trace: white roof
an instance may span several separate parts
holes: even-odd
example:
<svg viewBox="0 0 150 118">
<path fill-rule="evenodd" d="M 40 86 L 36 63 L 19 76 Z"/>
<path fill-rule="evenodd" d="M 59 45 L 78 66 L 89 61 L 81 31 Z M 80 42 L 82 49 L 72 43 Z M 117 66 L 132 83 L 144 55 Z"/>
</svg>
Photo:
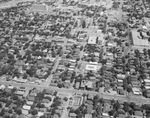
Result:
<svg viewBox="0 0 150 118">
<path fill-rule="evenodd" d="M 140 89 L 138 88 L 134 88 L 136 87 L 132 88 L 132 91 L 135 92 L 140 92 Z"/>
<path fill-rule="evenodd" d="M 5 85 L 1 85 L 0 87 L 0 91 L 1 90 L 5 89 L 6 86 Z"/>
<path fill-rule="evenodd" d="M 113 53 L 107 52 L 106 55 L 109 56 L 113 56 Z"/>
<path fill-rule="evenodd" d="M 38 115 L 37 116 L 39 117 L 45 114 L 43 113 L 45 112 L 38 112 Z"/>
<path fill-rule="evenodd" d="M 96 38 L 98 37 L 94 36 L 90 36 L 88 40 L 88 44 L 96 44 Z"/>
<path fill-rule="evenodd" d="M 118 79 L 118 82 L 123 82 L 123 80 Z"/>
<path fill-rule="evenodd" d="M 108 113 L 102 113 L 103 116 L 109 116 Z"/>
<path fill-rule="evenodd" d="M 76 60 L 71 59 L 68 61 L 73 62 L 74 62 L 75 64 Z"/>
<path fill-rule="evenodd" d="M 150 89 L 150 86 L 145 86 L 145 89 Z"/>
<path fill-rule="evenodd" d="M 134 94 L 136 95 L 140 95 L 142 93 L 140 92 L 133 91 Z"/>
<path fill-rule="evenodd" d="M 22 114 L 26 115 L 30 114 L 28 112 L 28 110 L 22 109 Z"/>
<path fill-rule="evenodd" d="M 117 77 L 120 78 L 124 79 L 125 77 L 125 75 L 123 74 L 117 74 Z"/>
<path fill-rule="evenodd" d="M 24 104 L 23 109 L 28 110 L 32 109 L 31 108 L 31 106 L 25 105 Z"/>
<path fill-rule="evenodd" d="M 97 65 L 99 63 L 97 62 L 89 62 L 90 64 Z"/>
<path fill-rule="evenodd" d="M 88 81 L 86 84 L 87 87 L 89 88 L 93 88 L 93 82 L 92 81 Z"/>
<path fill-rule="evenodd" d="M 71 68 L 67 68 L 71 71 L 73 71 L 75 69 Z"/>
<path fill-rule="evenodd" d="M 33 104 L 33 101 L 27 101 L 26 104 L 31 105 Z"/>
<path fill-rule="evenodd" d="M 98 71 L 97 70 L 97 65 L 86 65 L 86 70 Z"/>
<path fill-rule="evenodd" d="M 148 79 L 144 79 L 145 82 L 148 83 L 150 82 L 150 80 Z"/>
<path fill-rule="evenodd" d="M 149 46 L 149 44 L 148 40 L 144 39 L 140 39 L 139 37 L 140 37 L 139 33 L 136 31 L 132 31 L 133 44 L 137 46 Z"/>
<path fill-rule="evenodd" d="M 9 89 L 13 89 L 15 87 L 13 86 L 8 86 Z"/>
</svg>

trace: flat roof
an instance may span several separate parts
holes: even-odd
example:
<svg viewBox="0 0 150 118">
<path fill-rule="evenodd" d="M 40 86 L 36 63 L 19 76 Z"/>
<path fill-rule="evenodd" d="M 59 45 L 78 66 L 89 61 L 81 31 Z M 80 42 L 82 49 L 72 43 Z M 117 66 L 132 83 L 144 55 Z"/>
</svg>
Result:
<svg viewBox="0 0 150 118">
<path fill-rule="evenodd" d="M 47 9 L 46 10 L 46 5 L 40 4 L 33 4 L 31 8 L 31 10 L 36 11 L 46 11 Z"/>
<path fill-rule="evenodd" d="M 86 70 L 90 70 L 97 71 L 97 65 L 86 65 Z"/>
<path fill-rule="evenodd" d="M 96 39 L 99 37 L 94 36 L 90 36 L 88 40 L 88 44 L 96 44 Z"/>
<path fill-rule="evenodd" d="M 149 83 L 150 81 L 149 79 L 144 79 L 144 81 Z"/>
<path fill-rule="evenodd" d="M 138 38 L 140 37 L 140 34 L 135 30 L 133 30 L 131 31 L 132 35 L 133 45 L 140 46 L 150 46 L 148 40 L 146 39 L 142 39 Z"/>
</svg>

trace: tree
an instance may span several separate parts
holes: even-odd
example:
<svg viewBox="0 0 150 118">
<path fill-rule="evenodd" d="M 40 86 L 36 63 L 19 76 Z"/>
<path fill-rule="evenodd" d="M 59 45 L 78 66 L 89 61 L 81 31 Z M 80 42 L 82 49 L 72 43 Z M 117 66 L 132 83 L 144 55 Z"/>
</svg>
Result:
<svg viewBox="0 0 150 118">
<path fill-rule="evenodd" d="M 3 116 L 5 113 L 5 109 L 3 108 L 0 113 L 0 116 Z"/>
<path fill-rule="evenodd" d="M 93 100 L 94 106 L 98 103 L 100 99 L 99 95 L 95 95 L 97 96 L 94 96 Z"/>
<path fill-rule="evenodd" d="M 126 102 L 124 102 L 124 105 L 123 110 L 126 112 L 130 111 L 129 110 L 129 104 Z"/>
<path fill-rule="evenodd" d="M 68 101 L 68 98 L 66 97 L 65 96 L 63 100 L 65 101 Z"/>
<path fill-rule="evenodd" d="M 138 49 L 137 49 L 133 52 L 135 52 L 135 56 L 138 57 L 140 57 L 140 53 Z"/>
<path fill-rule="evenodd" d="M 7 112 L 6 115 L 5 113 L 3 117 L 6 118 L 10 118 L 10 116 Z"/>
<path fill-rule="evenodd" d="M 42 100 L 44 97 L 44 93 L 40 92 L 39 92 L 36 97 L 40 100 Z"/>
<path fill-rule="evenodd" d="M 33 109 L 31 112 L 32 115 L 37 115 L 38 113 L 37 109 Z"/>
<path fill-rule="evenodd" d="M 40 118 L 47 118 L 45 117 L 47 116 L 44 115 L 40 116 Z"/>
<path fill-rule="evenodd" d="M 10 117 L 13 118 L 17 118 L 17 115 L 14 114 Z"/>
<path fill-rule="evenodd" d="M 114 109 L 117 111 L 120 107 L 120 105 L 118 101 L 114 104 Z"/>
<path fill-rule="evenodd" d="M 128 85 L 127 83 L 127 79 L 124 79 L 123 82 L 123 86 L 124 90 L 126 90 Z"/>
<path fill-rule="evenodd" d="M 10 109 L 7 111 L 11 114 L 14 112 L 12 111 L 14 110 Z"/>
<path fill-rule="evenodd" d="M 130 92 L 128 93 L 132 92 L 132 87 L 131 86 L 127 86 L 127 92 Z"/>
<path fill-rule="evenodd" d="M 150 62 L 147 62 L 146 64 L 149 69 L 150 66 Z"/>
<path fill-rule="evenodd" d="M 78 109 L 77 108 L 74 112 L 74 113 L 79 114 L 82 112 Z"/>
<path fill-rule="evenodd" d="M 144 55 L 147 55 L 148 53 L 147 49 L 144 48 L 143 51 Z"/>
<path fill-rule="evenodd" d="M 131 108 L 134 109 L 136 104 L 133 102 L 131 102 L 130 105 Z"/>
<path fill-rule="evenodd" d="M 7 100 L 5 106 L 5 107 L 9 107 L 12 102 L 11 100 Z"/>
<path fill-rule="evenodd" d="M 82 28 L 85 28 L 86 26 L 86 21 L 84 20 L 82 20 Z"/>
<path fill-rule="evenodd" d="M 125 63 L 125 57 L 123 55 L 122 60 L 122 62 Z"/>
<path fill-rule="evenodd" d="M 22 114 L 22 112 L 21 108 L 18 108 L 16 111 L 17 114 L 20 115 Z"/>
<path fill-rule="evenodd" d="M 2 108 L 2 103 L 0 103 L 0 108 Z"/>
<path fill-rule="evenodd" d="M 131 84 L 131 77 L 129 76 L 125 79 L 127 79 L 127 84 Z"/>
<path fill-rule="evenodd" d="M 114 115 L 116 111 L 113 109 L 112 110 L 108 112 L 110 116 L 114 116 Z"/>
<path fill-rule="evenodd" d="M 27 73 L 24 73 L 23 75 L 23 79 L 27 79 L 28 76 Z"/>
<path fill-rule="evenodd" d="M 148 94 L 147 90 L 143 90 L 142 94 L 143 94 L 144 97 L 147 97 L 147 92 Z"/>
</svg>

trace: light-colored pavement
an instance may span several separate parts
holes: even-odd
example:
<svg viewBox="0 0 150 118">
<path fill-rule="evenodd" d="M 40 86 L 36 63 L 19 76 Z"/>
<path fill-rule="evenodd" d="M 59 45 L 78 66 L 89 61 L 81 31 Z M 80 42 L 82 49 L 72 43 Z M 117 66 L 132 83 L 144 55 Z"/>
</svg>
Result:
<svg viewBox="0 0 150 118">
<path fill-rule="evenodd" d="M 37 88 L 39 90 L 45 89 L 49 89 L 54 91 L 63 92 L 70 93 L 75 94 L 73 93 L 84 94 L 82 93 L 93 95 L 93 96 L 95 95 L 99 95 L 99 93 L 94 91 L 87 91 L 83 90 L 85 91 L 72 89 L 62 88 L 58 88 L 50 86 L 48 87 L 39 85 L 31 84 L 33 85 L 29 84 L 25 84 L 27 83 L 22 84 L 18 83 L 8 82 L 0 81 L 1 84 L 6 85 L 12 85 L 16 87 L 25 87 L 30 89 L 35 88 Z M 141 96 L 136 96 L 138 97 L 133 96 L 129 96 L 130 98 L 130 102 L 134 102 L 140 104 L 138 103 L 145 104 L 147 103 L 148 104 L 150 103 L 150 99 L 145 98 Z M 112 99 L 127 102 L 127 100 L 126 96 L 116 95 L 112 95 L 114 96 L 106 94 L 101 94 L 100 98 L 101 97 L 107 99 Z"/>
</svg>

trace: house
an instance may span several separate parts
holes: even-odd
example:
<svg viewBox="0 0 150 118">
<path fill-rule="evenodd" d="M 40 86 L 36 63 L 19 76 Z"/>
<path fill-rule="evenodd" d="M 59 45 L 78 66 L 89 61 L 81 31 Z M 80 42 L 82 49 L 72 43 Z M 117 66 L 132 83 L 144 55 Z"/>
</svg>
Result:
<svg viewBox="0 0 150 118">
<path fill-rule="evenodd" d="M 148 79 L 144 79 L 145 83 L 146 86 L 150 86 L 150 80 Z"/>
<path fill-rule="evenodd" d="M 44 99 L 40 102 L 43 103 L 48 103 L 51 102 L 47 99 Z"/>
<path fill-rule="evenodd" d="M 18 90 L 14 93 L 19 96 L 23 96 L 25 93 L 25 91 Z"/>
<path fill-rule="evenodd" d="M 32 96 L 28 96 L 27 99 L 29 101 L 34 101 L 35 99 L 36 98 Z"/>
<path fill-rule="evenodd" d="M 41 112 L 45 112 L 46 110 L 46 108 L 40 108 L 39 111 Z"/>
<path fill-rule="evenodd" d="M 121 79 L 121 80 L 125 79 L 125 74 L 117 74 L 117 79 Z"/>
<path fill-rule="evenodd" d="M 26 104 L 30 106 L 34 105 L 33 104 L 33 101 L 27 101 Z"/>
<path fill-rule="evenodd" d="M 33 97 L 34 97 L 38 94 L 37 93 L 31 92 L 29 95 Z"/>
<path fill-rule="evenodd" d="M 87 81 L 86 84 L 87 89 L 93 89 L 93 81 Z"/>
<path fill-rule="evenodd" d="M 60 115 L 62 114 L 62 110 L 56 109 L 58 110 L 55 110 L 56 115 L 57 114 L 61 114 Z"/>
<path fill-rule="evenodd" d="M 27 115 L 29 114 L 28 110 L 22 109 L 22 114 Z"/>
<path fill-rule="evenodd" d="M 69 117 L 74 118 L 76 118 L 77 114 L 75 113 L 69 113 Z"/>
<path fill-rule="evenodd" d="M 107 113 L 102 113 L 103 118 L 109 118 L 109 114 Z"/>
<path fill-rule="evenodd" d="M 104 103 L 103 112 L 109 112 L 111 109 L 111 105 L 108 103 Z"/>
<path fill-rule="evenodd" d="M 7 87 L 5 85 L 0 85 L 0 90 L 3 90 Z"/>
<path fill-rule="evenodd" d="M 87 104 L 87 113 L 90 114 L 92 113 L 93 109 L 93 105 L 89 104 L 88 106 Z"/>
<path fill-rule="evenodd" d="M 53 95 L 54 93 L 55 92 L 49 89 L 46 89 L 45 92 L 45 94 L 48 94 Z"/>
<path fill-rule="evenodd" d="M 123 80 L 118 79 L 118 83 L 117 81 L 118 86 L 122 86 L 123 84 Z"/>
<path fill-rule="evenodd" d="M 44 115 L 44 112 L 38 112 L 37 116 L 39 117 Z"/>
<path fill-rule="evenodd" d="M 85 118 L 92 118 L 92 114 L 85 114 Z"/>
<path fill-rule="evenodd" d="M 30 110 L 31 108 L 31 106 L 25 105 L 23 107 L 24 110 Z"/>
<path fill-rule="evenodd" d="M 117 118 L 125 118 L 127 117 L 123 114 L 119 114 L 119 117 Z"/>
<path fill-rule="evenodd" d="M 133 118 L 143 118 L 143 113 L 140 111 L 134 111 L 134 113 Z"/>
<path fill-rule="evenodd" d="M 88 40 L 88 44 L 93 45 L 97 44 L 96 43 L 96 40 L 99 38 L 95 36 L 90 36 Z"/>
<path fill-rule="evenodd" d="M 93 100 L 94 96 L 92 94 L 88 94 L 88 100 Z"/>
<path fill-rule="evenodd" d="M 11 93 L 11 89 L 7 88 L 6 88 L 3 90 L 7 93 Z"/>
<path fill-rule="evenodd" d="M 54 114 L 52 118 L 59 118 L 59 115 L 58 114 Z"/>
<path fill-rule="evenodd" d="M 77 89 L 79 89 L 80 85 L 80 82 L 76 82 L 75 87 Z"/>
<path fill-rule="evenodd" d="M 117 91 L 120 95 L 124 95 L 124 91 L 123 87 L 117 87 Z"/>
<path fill-rule="evenodd" d="M 142 93 L 140 89 L 138 88 L 132 88 L 133 94 L 136 95 L 141 95 Z"/>
</svg>

